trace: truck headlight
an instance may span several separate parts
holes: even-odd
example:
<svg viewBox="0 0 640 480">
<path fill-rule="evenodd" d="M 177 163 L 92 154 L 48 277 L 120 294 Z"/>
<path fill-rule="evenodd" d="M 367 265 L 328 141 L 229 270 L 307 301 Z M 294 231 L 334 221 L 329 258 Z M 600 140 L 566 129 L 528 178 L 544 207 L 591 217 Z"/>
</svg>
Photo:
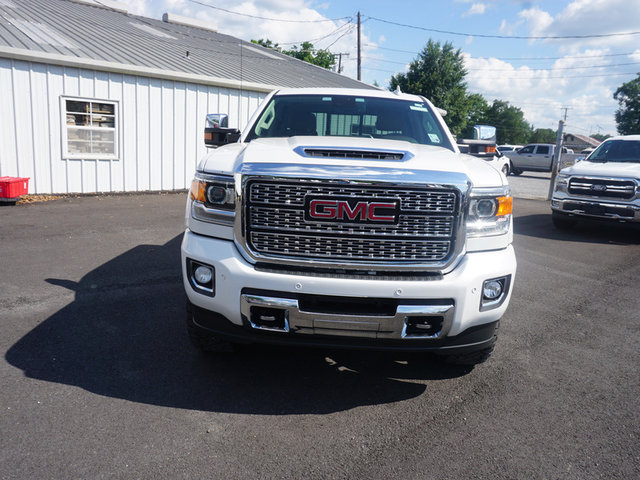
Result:
<svg viewBox="0 0 640 480">
<path fill-rule="evenodd" d="M 478 188 L 472 190 L 467 213 L 467 217 L 466 228 L 468 237 L 476 237 L 506 234 L 510 230 L 513 203 L 509 187 L 498 189 L 484 189 Z"/>
<path fill-rule="evenodd" d="M 559 191 L 563 192 L 567 192 L 569 179 L 571 177 L 568 175 L 562 174 L 558 174 L 556 178 L 554 188 L 554 192 Z"/>
<path fill-rule="evenodd" d="M 233 177 L 224 175 L 212 175 L 197 172 L 192 182 L 190 192 L 190 197 L 192 201 L 192 216 L 199 220 L 228 225 L 233 223 L 235 215 L 235 209 L 236 197 Z"/>
</svg>

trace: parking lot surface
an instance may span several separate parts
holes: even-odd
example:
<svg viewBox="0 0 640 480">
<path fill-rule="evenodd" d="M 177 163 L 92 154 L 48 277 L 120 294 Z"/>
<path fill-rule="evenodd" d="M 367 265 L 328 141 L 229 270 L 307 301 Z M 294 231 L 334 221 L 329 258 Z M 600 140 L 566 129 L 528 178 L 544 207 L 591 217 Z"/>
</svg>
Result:
<svg viewBox="0 0 640 480">
<path fill-rule="evenodd" d="M 640 233 L 617 225 L 587 224 L 567 233 L 552 229 L 548 202 L 520 197 L 515 200 L 515 246 L 519 266 L 512 301 L 503 320 L 496 350 L 488 362 L 473 369 L 448 367 L 424 356 L 340 351 L 250 348 L 231 355 L 205 356 L 193 350 L 186 337 L 179 254 L 184 212 L 184 193 L 66 198 L 49 202 L 0 208 L 0 348 L 4 356 L 0 364 L 0 479 L 142 478 L 476 479 L 640 479 L 640 299 L 638 285 L 640 266 Z"/>
</svg>

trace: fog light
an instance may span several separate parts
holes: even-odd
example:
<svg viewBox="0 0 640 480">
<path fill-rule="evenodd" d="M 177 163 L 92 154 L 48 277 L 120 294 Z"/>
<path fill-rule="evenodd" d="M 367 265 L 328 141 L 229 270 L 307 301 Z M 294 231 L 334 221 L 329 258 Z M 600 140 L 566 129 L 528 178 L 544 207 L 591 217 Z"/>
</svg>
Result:
<svg viewBox="0 0 640 480">
<path fill-rule="evenodd" d="M 194 277 L 197 283 L 203 285 L 207 285 L 211 282 L 212 278 L 212 272 L 210 268 L 202 265 L 196 268 L 194 273 Z"/>
<path fill-rule="evenodd" d="M 488 300 L 494 300 L 498 298 L 502 294 L 503 290 L 503 286 L 501 282 L 497 280 L 489 280 L 484 283 L 483 288 L 483 297 Z"/>
<path fill-rule="evenodd" d="M 199 293 L 213 297 L 215 294 L 215 282 L 214 267 L 194 261 L 195 260 L 187 259 L 187 278 L 192 288 Z"/>
</svg>

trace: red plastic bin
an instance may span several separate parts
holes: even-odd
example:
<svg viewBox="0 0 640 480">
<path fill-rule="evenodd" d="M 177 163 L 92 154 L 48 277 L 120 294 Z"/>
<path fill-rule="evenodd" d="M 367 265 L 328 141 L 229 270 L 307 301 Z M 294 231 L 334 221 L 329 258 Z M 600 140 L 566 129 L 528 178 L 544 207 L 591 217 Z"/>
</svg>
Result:
<svg viewBox="0 0 640 480">
<path fill-rule="evenodd" d="M 12 199 L 28 193 L 28 184 L 29 178 L 13 177 L 4 176 L 6 177 L 0 177 L 0 198 L 8 199 Z"/>
</svg>

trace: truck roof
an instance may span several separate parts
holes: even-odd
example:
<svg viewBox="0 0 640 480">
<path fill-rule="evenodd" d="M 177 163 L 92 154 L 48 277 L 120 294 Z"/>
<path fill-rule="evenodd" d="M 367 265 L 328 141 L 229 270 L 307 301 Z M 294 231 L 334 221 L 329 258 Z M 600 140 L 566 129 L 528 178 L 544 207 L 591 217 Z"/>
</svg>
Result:
<svg viewBox="0 0 640 480">
<path fill-rule="evenodd" d="M 397 93 L 386 90 L 338 88 L 289 88 L 287 89 L 281 89 L 276 91 L 274 95 L 339 95 L 360 96 L 380 98 L 386 98 L 399 99 L 418 102 L 422 102 L 425 100 L 420 96 L 404 93 Z"/>
</svg>

